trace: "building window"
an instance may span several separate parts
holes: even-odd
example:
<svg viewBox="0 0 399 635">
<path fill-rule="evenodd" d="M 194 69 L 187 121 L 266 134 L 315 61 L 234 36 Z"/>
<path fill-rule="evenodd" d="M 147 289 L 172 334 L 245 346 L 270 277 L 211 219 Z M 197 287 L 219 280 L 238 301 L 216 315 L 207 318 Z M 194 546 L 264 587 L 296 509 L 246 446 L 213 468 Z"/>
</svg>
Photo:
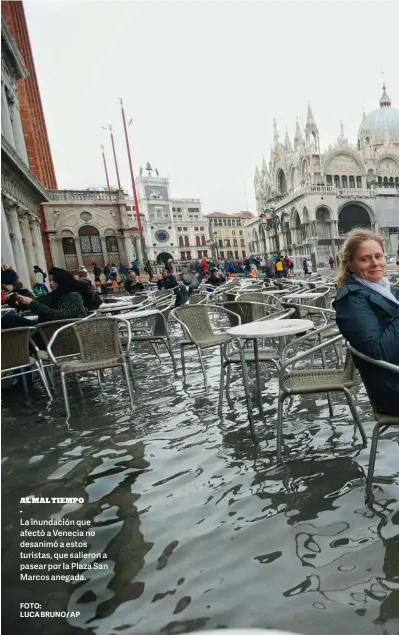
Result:
<svg viewBox="0 0 399 635">
<path fill-rule="evenodd" d="M 225 239 L 225 245 L 226 247 L 230 247 L 231 245 L 230 246 L 230 241 L 229 239 Z"/>
<path fill-rule="evenodd" d="M 182 231 L 182 227 L 177 227 L 177 231 L 181 232 Z"/>
<path fill-rule="evenodd" d="M 181 207 L 177 207 L 176 210 L 177 212 L 181 213 L 182 212 L 182 208 Z"/>
<path fill-rule="evenodd" d="M 201 241 L 202 245 L 206 245 L 206 236 L 204 235 L 201 236 Z"/>
<path fill-rule="evenodd" d="M 334 175 L 334 184 L 336 188 L 340 189 L 341 185 L 340 184 L 340 179 L 339 175 Z"/>
<path fill-rule="evenodd" d="M 219 247 L 223 247 L 223 240 L 221 239 L 218 240 L 218 245 Z"/>
<path fill-rule="evenodd" d="M 236 235 L 235 230 L 231 230 L 233 231 L 231 232 L 234 237 Z"/>
<path fill-rule="evenodd" d="M 242 257 L 245 258 L 246 256 L 246 251 L 244 250 L 242 250 Z"/>
<path fill-rule="evenodd" d="M 223 226 L 227 226 L 227 220 L 225 219 L 223 219 Z"/>
<path fill-rule="evenodd" d="M 332 186 L 332 175 L 327 175 L 326 178 L 326 182 L 327 186 Z"/>
<path fill-rule="evenodd" d="M 199 231 L 199 228 L 198 227 L 194 227 L 194 231 L 197 231 L 195 232 Z"/>
<path fill-rule="evenodd" d="M 235 258 L 238 259 L 239 257 L 239 253 L 237 250 L 233 253 L 235 254 Z"/>
<path fill-rule="evenodd" d="M 184 232 L 188 231 L 187 227 L 183 227 L 183 231 L 186 231 Z"/>
<path fill-rule="evenodd" d="M 237 239 L 233 239 L 233 247 L 237 247 L 238 246 Z"/>
<path fill-rule="evenodd" d="M 220 258 L 224 259 L 224 251 L 220 251 Z"/>
<path fill-rule="evenodd" d="M 241 226 L 242 222 L 241 224 L 241 220 L 237 220 L 236 223 L 237 226 Z"/>
<path fill-rule="evenodd" d="M 200 227 L 200 231 L 204 231 L 204 227 Z"/>
<path fill-rule="evenodd" d="M 232 226 L 236 226 L 236 222 L 233 218 L 232 222 Z"/>
<path fill-rule="evenodd" d="M 228 219 L 227 221 L 227 225 L 231 227 L 232 222 L 231 219 Z"/>
<path fill-rule="evenodd" d="M 344 175 L 342 177 L 342 187 L 343 189 L 347 189 L 348 187 L 348 182 L 347 177 L 348 176 Z"/>
<path fill-rule="evenodd" d="M 196 239 L 196 245 L 199 246 L 201 245 L 200 235 L 199 237 L 197 234 Z"/>
<path fill-rule="evenodd" d="M 199 208 L 188 208 L 188 212 L 191 213 L 199 214 Z"/>
<path fill-rule="evenodd" d="M 189 236 L 185 236 L 184 238 L 184 242 L 185 246 L 189 246 L 190 244 L 189 240 Z"/>
<path fill-rule="evenodd" d="M 184 246 L 184 241 L 182 236 L 179 236 L 179 246 Z"/>
<path fill-rule="evenodd" d="M 239 233 L 240 236 L 244 235 L 243 234 L 243 230 L 240 230 Z"/>
<path fill-rule="evenodd" d="M 354 176 L 349 176 L 349 187 L 351 188 L 355 188 L 355 180 Z"/>
<path fill-rule="evenodd" d="M 233 258 L 233 252 L 231 251 L 227 251 L 227 258 Z"/>
<path fill-rule="evenodd" d="M 356 187 L 360 189 L 362 188 L 362 180 L 361 176 L 357 176 L 356 179 Z"/>
<path fill-rule="evenodd" d="M 80 243 L 82 254 L 102 254 L 101 242 L 100 240 L 99 231 L 94 227 L 87 225 L 88 226 L 81 227 L 79 231 Z"/>
<path fill-rule="evenodd" d="M 245 242 L 244 239 L 240 239 L 240 246 L 243 247 L 245 246 Z"/>
</svg>

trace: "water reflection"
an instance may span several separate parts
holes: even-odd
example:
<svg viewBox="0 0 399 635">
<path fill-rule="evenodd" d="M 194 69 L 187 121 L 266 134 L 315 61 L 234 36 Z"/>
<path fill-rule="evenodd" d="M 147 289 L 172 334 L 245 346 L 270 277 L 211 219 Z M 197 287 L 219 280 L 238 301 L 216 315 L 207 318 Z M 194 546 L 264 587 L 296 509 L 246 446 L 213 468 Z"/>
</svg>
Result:
<svg viewBox="0 0 399 635">
<path fill-rule="evenodd" d="M 92 379 L 86 379 L 84 401 L 72 389 L 74 412 L 69 430 L 65 426 L 61 401 L 48 409 L 39 395 L 34 396 L 28 412 L 16 406 L 22 399 L 6 395 L 3 406 L 3 530 L 6 632 L 19 632 L 18 611 L 19 601 L 39 601 L 47 610 L 73 609 L 81 612 L 79 619 L 24 623 L 24 633 L 58 634 L 89 633 L 108 635 L 113 633 L 172 634 L 218 627 L 273 627 L 309 634 L 364 633 L 397 635 L 399 566 L 398 449 L 394 435 L 381 443 L 376 472 L 383 477 L 383 490 L 376 495 L 381 508 L 369 509 L 364 505 L 364 472 L 369 454 L 352 441 L 353 430 L 346 407 L 337 397 L 335 418 L 327 420 L 326 402 L 294 399 L 290 407 L 285 434 L 287 449 L 285 464 L 276 466 L 274 433 L 276 381 L 268 379 L 265 425 L 258 421 L 261 446 L 255 449 L 249 436 L 241 381 L 235 372 L 230 391 L 231 406 L 225 402 L 223 421 L 217 418 L 218 357 L 209 352 L 206 357 L 211 389 L 205 395 L 200 374 L 188 356 L 190 375 L 186 384 L 174 377 L 165 355 L 165 366 L 139 365 L 136 414 L 130 414 L 123 385 L 110 380 L 103 396 Z M 106 554 L 102 561 L 109 567 L 90 571 L 84 583 L 22 583 L 18 580 L 20 497 L 34 493 L 41 496 L 84 496 L 83 506 L 34 506 L 30 512 L 37 518 L 55 517 L 91 520 L 96 535 L 90 539 L 89 551 Z M 372 423 L 364 393 L 359 391 L 358 404 L 370 434 Z"/>
</svg>

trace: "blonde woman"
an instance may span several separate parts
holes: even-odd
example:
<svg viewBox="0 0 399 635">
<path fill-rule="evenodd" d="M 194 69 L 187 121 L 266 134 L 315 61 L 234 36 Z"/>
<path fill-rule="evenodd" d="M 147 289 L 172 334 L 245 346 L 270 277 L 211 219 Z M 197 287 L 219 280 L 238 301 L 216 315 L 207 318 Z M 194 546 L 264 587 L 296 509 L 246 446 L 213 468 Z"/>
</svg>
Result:
<svg viewBox="0 0 399 635">
<path fill-rule="evenodd" d="M 337 297 L 333 304 L 336 311 L 337 324 L 341 332 L 354 348 L 374 359 L 382 360 L 399 365 L 399 287 L 391 286 L 385 275 L 386 265 L 382 239 L 378 234 L 366 229 L 356 229 L 348 234 L 341 253 Z M 356 364 L 369 391 L 379 411 L 386 414 L 399 415 L 399 375 L 371 365 L 357 358 Z"/>
</svg>

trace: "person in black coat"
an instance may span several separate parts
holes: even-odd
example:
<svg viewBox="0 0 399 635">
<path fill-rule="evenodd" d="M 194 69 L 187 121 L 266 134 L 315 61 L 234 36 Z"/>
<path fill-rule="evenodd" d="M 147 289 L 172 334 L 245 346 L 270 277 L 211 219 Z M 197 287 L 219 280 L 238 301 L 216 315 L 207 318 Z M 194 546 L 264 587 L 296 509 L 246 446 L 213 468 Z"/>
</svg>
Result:
<svg viewBox="0 0 399 635">
<path fill-rule="evenodd" d="M 173 289 L 178 286 L 178 283 L 176 277 L 170 272 L 165 268 L 162 273 L 162 278 L 158 279 L 157 285 L 158 289 Z"/>
<path fill-rule="evenodd" d="M 130 271 L 128 277 L 124 283 L 124 287 L 126 291 L 130 294 L 135 294 L 135 293 L 144 291 L 144 286 L 134 271 Z"/>
<path fill-rule="evenodd" d="M 391 286 L 384 276 L 386 264 L 381 236 L 368 230 L 358 229 L 349 233 L 341 254 L 337 296 L 333 304 L 336 311 L 336 320 L 340 331 L 353 347 L 373 359 L 386 361 L 399 366 L 399 287 Z M 358 358 L 353 358 L 366 387 L 378 411 L 384 414 L 399 416 L 399 374 L 377 367 Z"/>
<path fill-rule="evenodd" d="M 91 295 L 91 291 L 86 284 L 76 280 L 73 275 L 66 270 L 55 267 L 49 271 L 50 279 L 51 293 L 33 299 L 29 297 L 18 295 L 15 296 L 16 305 L 30 310 L 38 315 L 38 323 L 42 322 L 85 317 L 92 302 Z M 16 315 L 9 313 L 2 318 L 2 328 L 12 328 L 25 325 L 33 326 L 36 321 L 31 321 L 21 315 Z"/>
<path fill-rule="evenodd" d="M 14 270 L 11 265 L 3 265 L 1 269 L 1 284 L 7 285 L 7 286 L 11 285 L 15 282 L 18 281 L 18 275 Z"/>
</svg>

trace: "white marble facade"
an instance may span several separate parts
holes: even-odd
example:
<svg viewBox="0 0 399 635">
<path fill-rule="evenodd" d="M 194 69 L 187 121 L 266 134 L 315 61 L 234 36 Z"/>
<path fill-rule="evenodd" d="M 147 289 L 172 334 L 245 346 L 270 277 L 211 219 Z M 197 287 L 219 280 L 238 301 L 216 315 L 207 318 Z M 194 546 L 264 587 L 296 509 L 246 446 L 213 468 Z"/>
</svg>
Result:
<svg viewBox="0 0 399 635">
<path fill-rule="evenodd" d="M 342 123 L 340 134 L 334 146 L 330 146 L 326 152 L 321 152 L 319 131 L 310 105 L 308 109 L 306 126 L 303 133 L 297 121 L 293 144 L 287 132 L 283 143 L 280 139 L 274 119 L 274 138 L 268 166 L 264 158 L 260 169 L 256 167 L 254 183 L 258 214 L 257 218 L 248 222 L 250 250 L 255 253 L 268 253 L 279 251 L 290 254 L 299 263 L 304 255 L 311 256 L 315 264 L 322 266 L 327 263 L 329 255 L 335 256 L 339 251 L 348 231 L 357 226 L 373 227 L 384 237 L 388 252 L 395 253 L 398 248 L 399 224 L 399 109 L 393 108 L 384 84 L 378 108 L 363 118 L 359 128 L 357 143 L 352 145 L 345 136 Z"/>
<path fill-rule="evenodd" d="M 12 266 L 18 274 L 20 279 L 25 285 L 30 286 L 35 282 L 33 267 L 37 265 L 46 271 L 46 264 L 40 226 L 38 206 L 49 198 L 48 193 L 30 170 L 20 115 L 17 88 L 17 80 L 23 80 L 27 75 L 27 71 L 16 43 L 3 17 L 2 16 L 1 36 L 2 42 L 1 107 L 1 147 L 2 161 L 1 174 L 2 178 L 1 255 L 2 264 Z"/>
<path fill-rule="evenodd" d="M 131 227 L 130 216 L 127 212 L 127 202 L 123 192 L 90 190 L 80 191 L 65 190 L 52 193 L 52 200 L 43 205 L 48 236 L 54 265 L 73 271 L 84 265 L 90 271 L 94 262 L 102 268 L 108 263 L 114 263 L 117 267 L 122 263 L 130 263 L 136 256 L 136 249 L 135 244 L 137 232 Z"/>
<path fill-rule="evenodd" d="M 140 174 L 136 181 L 143 231 L 145 238 L 147 257 L 154 262 L 164 262 L 170 258 L 175 262 L 184 261 L 199 260 L 204 257 L 210 257 L 212 253 L 208 222 L 202 213 L 202 207 L 200 199 L 194 198 L 170 198 L 169 191 L 169 180 L 159 175 L 158 170 L 154 169 L 147 162 L 147 168 L 140 168 Z M 132 221 L 136 226 L 134 202 L 132 199 L 128 204 L 131 210 Z"/>
</svg>

